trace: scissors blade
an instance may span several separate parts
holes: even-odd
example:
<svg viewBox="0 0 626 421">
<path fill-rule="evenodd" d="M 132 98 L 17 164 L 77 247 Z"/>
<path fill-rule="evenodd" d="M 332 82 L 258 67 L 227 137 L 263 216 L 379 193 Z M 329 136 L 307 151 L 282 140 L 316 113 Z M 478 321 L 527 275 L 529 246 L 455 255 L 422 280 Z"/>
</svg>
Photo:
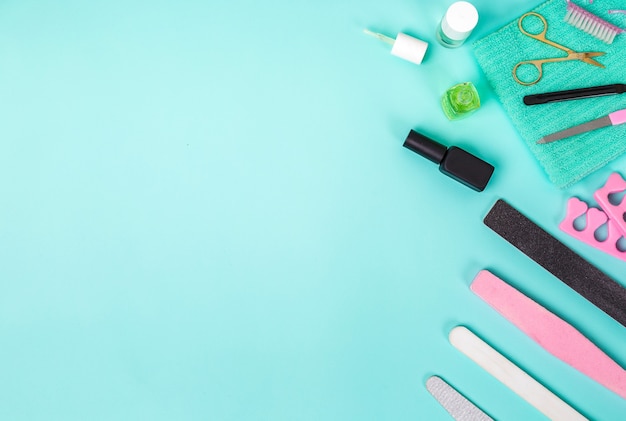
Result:
<svg viewBox="0 0 626 421">
<path fill-rule="evenodd" d="M 579 134 L 598 129 L 604 127 L 613 125 L 609 116 L 605 116 L 570 128 L 545 136 L 536 143 L 541 144 L 548 143 L 559 140 Z"/>
<path fill-rule="evenodd" d="M 591 58 L 592 57 L 596 57 L 605 55 L 605 53 L 603 52 L 585 52 L 582 61 L 588 64 L 596 66 L 601 68 L 605 68 L 606 67 L 602 64 Z"/>
</svg>

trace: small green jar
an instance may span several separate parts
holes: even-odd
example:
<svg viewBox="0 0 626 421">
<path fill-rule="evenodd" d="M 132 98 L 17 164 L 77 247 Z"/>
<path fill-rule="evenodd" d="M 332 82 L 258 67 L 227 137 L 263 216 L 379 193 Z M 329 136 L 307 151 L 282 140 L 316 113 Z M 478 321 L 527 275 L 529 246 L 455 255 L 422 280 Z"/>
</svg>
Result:
<svg viewBox="0 0 626 421">
<path fill-rule="evenodd" d="M 455 120 L 465 117 L 472 113 L 480 107 L 480 97 L 474 85 L 470 82 L 464 82 L 456 85 L 447 90 L 442 98 L 442 107 L 444 112 L 448 119 Z"/>
</svg>

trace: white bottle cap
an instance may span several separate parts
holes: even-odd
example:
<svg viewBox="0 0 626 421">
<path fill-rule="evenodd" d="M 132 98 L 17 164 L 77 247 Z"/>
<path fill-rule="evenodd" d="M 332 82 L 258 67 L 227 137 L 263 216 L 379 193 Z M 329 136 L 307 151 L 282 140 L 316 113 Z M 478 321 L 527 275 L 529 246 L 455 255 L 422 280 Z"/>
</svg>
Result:
<svg viewBox="0 0 626 421">
<path fill-rule="evenodd" d="M 478 13 L 476 9 L 471 3 L 464 1 L 458 1 L 450 6 L 442 20 L 441 25 L 441 29 L 446 36 L 452 40 L 459 41 L 465 40 L 471 33 L 477 24 L 478 20 Z"/>
<path fill-rule="evenodd" d="M 419 65 L 422 61 L 426 52 L 428 45 L 429 44 L 421 40 L 402 33 L 398 33 L 390 53 L 401 58 Z"/>
</svg>

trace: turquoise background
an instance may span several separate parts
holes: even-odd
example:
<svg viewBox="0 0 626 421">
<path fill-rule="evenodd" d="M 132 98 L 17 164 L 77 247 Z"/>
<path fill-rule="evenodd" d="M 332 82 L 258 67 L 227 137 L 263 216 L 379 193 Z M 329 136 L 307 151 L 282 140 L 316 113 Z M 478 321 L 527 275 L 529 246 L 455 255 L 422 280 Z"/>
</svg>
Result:
<svg viewBox="0 0 626 421">
<path fill-rule="evenodd" d="M 436 44 L 434 31 L 448 1 L 268 1 L 130 0 L 91 1 L 3 0 L 0 5 L 0 419 L 7 420 L 446 420 L 447 414 L 422 386 L 429 375 L 439 374 L 496 419 L 539 419 L 543 416 L 449 345 L 446 334 L 457 324 L 465 324 L 587 416 L 602 420 L 619 419 L 626 411 L 625 401 L 543 351 L 469 291 L 468 286 L 477 271 L 487 267 L 579 328 L 619 362 L 626 365 L 626 331 L 485 227 L 480 221 L 497 198 L 502 197 L 624 285 L 626 264 L 567 237 L 557 229 L 568 197 L 576 195 L 589 201 L 613 170 L 626 173 L 625 156 L 566 190 L 555 189 L 520 139 L 474 61 L 469 43 L 453 51 Z M 459 145 L 497 166 L 486 192 L 477 193 L 440 174 L 436 166 L 400 146 L 410 128 L 422 130 L 448 145 Z M 483 106 L 472 118 L 449 123 L 439 108 L 439 98 L 450 85 L 472 80 L 482 94 Z M 388 46 L 362 34 L 364 26 L 391 35 L 403 31 L 431 42 L 424 63 L 419 67 L 390 55 Z M 475 0 L 482 19 L 469 42 L 485 36 L 539 3 L 535 1 L 498 2 Z"/>
</svg>

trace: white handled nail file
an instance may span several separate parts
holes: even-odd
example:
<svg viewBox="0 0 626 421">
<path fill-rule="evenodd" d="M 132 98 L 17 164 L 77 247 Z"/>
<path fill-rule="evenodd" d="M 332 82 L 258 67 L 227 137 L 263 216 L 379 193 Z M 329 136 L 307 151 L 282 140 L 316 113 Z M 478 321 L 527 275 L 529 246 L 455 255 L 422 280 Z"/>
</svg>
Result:
<svg viewBox="0 0 626 421">
<path fill-rule="evenodd" d="M 483 269 L 475 278 L 470 287 L 473 292 L 480 297 L 547 351 L 558 358 L 614 392 L 626 400 L 626 371 L 599 348 L 572 326 L 488 271 Z"/>
<path fill-rule="evenodd" d="M 426 383 L 426 387 L 429 392 L 452 417 L 458 421 L 493 421 L 493 419 L 487 415 L 461 394 L 438 376 L 431 376 Z"/>
<path fill-rule="evenodd" d="M 451 330 L 449 337 L 450 343 L 485 370 L 550 419 L 557 421 L 570 421 L 587 420 L 582 415 L 518 367 L 465 327 L 457 326 Z"/>
</svg>

